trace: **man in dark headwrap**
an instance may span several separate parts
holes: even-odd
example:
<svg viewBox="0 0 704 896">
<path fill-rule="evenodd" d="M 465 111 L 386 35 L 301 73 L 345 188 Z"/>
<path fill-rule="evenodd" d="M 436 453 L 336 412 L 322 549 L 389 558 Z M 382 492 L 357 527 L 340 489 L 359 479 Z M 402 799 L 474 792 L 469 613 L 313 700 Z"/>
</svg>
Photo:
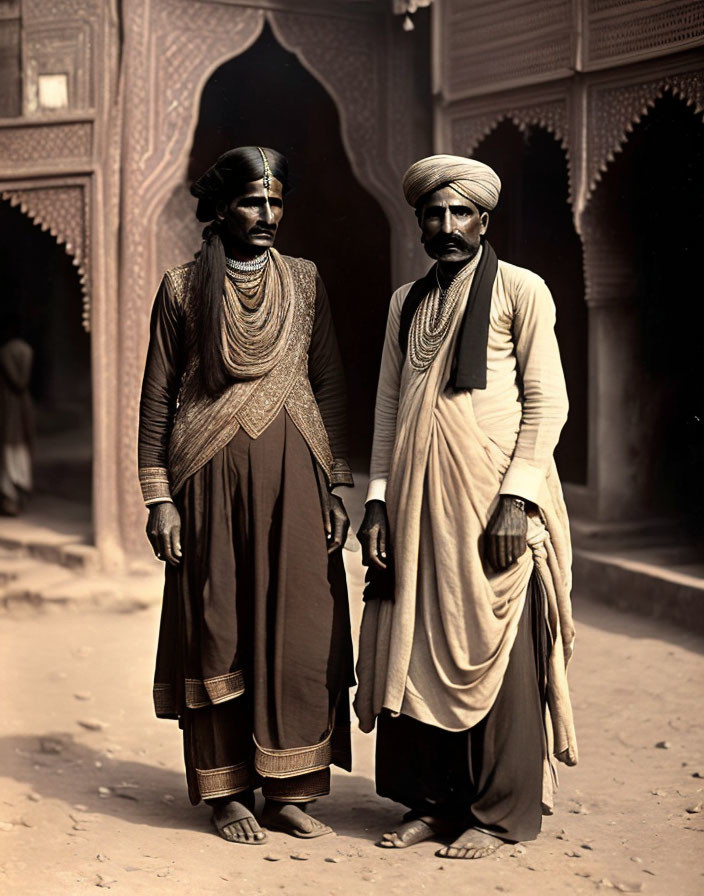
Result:
<svg viewBox="0 0 704 896">
<path fill-rule="evenodd" d="M 352 484 L 347 455 L 343 372 L 325 289 L 313 262 L 279 255 L 273 247 L 289 179 L 285 157 L 270 149 L 243 147 L 226 152 L 191 188 L 198 200 L 197 217 L 208 224 L 197 260 L 166 272 L 155 300 L 140 409 L 139 475 L 149 515 L 147 533 L 157 557 L 168 561 L 154 687 L 156 715 L 177 720 L 182 728 L 190 799 L 211 803 L 217 832 L 234 843 L 261 843 L 266 837 L 253 814 L 255 788 L 261 786 L 265 799 L 263 825 L 307 839 L 331 830 L 305 812 L 306 803 L 329 792 L 331 762 L 350 769 L 348 687 L 354 682 L 345 573 L 341 553 L 349 522 L 335 487 Z"/>
<path fill-rule="evenodd" d="M 370 485 L 360 538 L 369 570 L 358 666 L 359 685 L 355 705 L 363 731 L 377 726 L 376 791 L 409 807 L 404 823 L 381 839 L 381 846 L 401 848 L 434 837 L 457 838 L 437 854 L 449 858 L 482 858 L 504 843 L 536 838 L 541 828 L 541 808 L 548 812 L 552 802 L 553 757 L 574 765 L 577 753 L 566 681 L 566 662 L 572 650 L 569 531 L 553 454 L 567 411 L 566 392 L 554 330 L 555 308 L 549 291 L 540 276 L 498 260 L 485 236 L 490 212 L 498 202 L 501 181 L 491 168 L 473 159 L 438 154 L 412 165 L 404 178 L 403 189 L 418 218 L 426 251 L 436 262 L 425 278 L 396 290 L 391 301 L 377 396 Z"/>
</svg>

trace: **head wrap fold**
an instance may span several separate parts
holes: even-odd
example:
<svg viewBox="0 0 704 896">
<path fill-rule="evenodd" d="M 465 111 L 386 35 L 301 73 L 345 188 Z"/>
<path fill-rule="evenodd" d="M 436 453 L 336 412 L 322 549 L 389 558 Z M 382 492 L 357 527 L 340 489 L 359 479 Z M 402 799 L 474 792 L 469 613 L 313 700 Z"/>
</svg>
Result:
<svg viewBox="0 0 704 896">
<path fill-rule="evenodd" d="M 288 163 L 281 154 L 267 147 L 245 146 L 232 149 L 222 154 L 192 185 L 190 189 L 191 194 L 198 199 L 196 215 L 199 221 L 205 222 L 212 221 L 216 216 L 216 207 L 219 200 L 229 200 L 239 192 L 247 183 L 255 180 L 275 177 L 281 182 L 285 193 L 288 186 Z"/>
<path fill-rule="evenodd" d="M 491 167 L 475 159 L 445 154 L 439 154 L 424 158 L 414 163 L 405 173 L 402 184 L 405 197 L 409 204 L 416 207 L 422 197 L 444 186 L 450 186 L 460 195 L 488 210 L 494 209 L 498 202 L 501 186 L 500 178 Z"/>
</svg>

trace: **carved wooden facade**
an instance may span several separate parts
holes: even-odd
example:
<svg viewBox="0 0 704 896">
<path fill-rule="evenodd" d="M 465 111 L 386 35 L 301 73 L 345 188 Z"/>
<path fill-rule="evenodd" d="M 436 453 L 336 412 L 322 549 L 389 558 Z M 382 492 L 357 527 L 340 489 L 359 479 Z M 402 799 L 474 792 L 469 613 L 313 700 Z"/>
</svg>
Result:
<svg viewBox="0 0 704 896">
<path fill-rule="evenodd" d="M 23 116 L 0 121 L 0 194 L 53 234 L 65 248 L 79 270 L 85 301 L 84 324 L 92 333 L 94 416 L 94 526 L 96 543 L 106 564 L 122 562 L 124 556 L 144 552 L 143 510 L 136 480 L 136 430 L 139 390 L 147 337 L 149 311 L 164 260 L 181 259 L 179 186 L 184 182 L 203 86 L 218 66 L 252 46 L 268 21 L 276 37 L 327 90 L 339 110 L 344 145 L 359 181 L 377 197 L 390 220 L 403 222 L 392 230 L 393 281 L 410 278 L 418 269 L 418 241 L 398 186 L 403 169 L 416 157 L 431 150 L 431 133 L 406 111 L 427 98 L 414 95 L 412 44 L 391 18 L 386 2 L 237 0 L 21 0 Z M 44 79 L 56 79 L 59 72 L 59 107 L 42 105 Z"/>
<path fill-rule="evenodd" d="M 613 334 L 620 332 L 629 340 L 623 297 L 632 295 L 634 274 L 617 245 L 604 243 L 593 204 L 602 175 L 626 142 L 633 128 L 663 94 L 669 91 L 686 102 L 697 116 L 702 116 L 704 101 L 704 70 L 701 48 L 704 44 L 704 2 L 697 0 L 512 0 L 498 4 L 485 0 L 468 4 L 458 0 L 446 0 L 435 5 L 434 31 L 435 150 L 471 156 L 481 141 L 506 118 L 522 129 L 535 125 L 552 133 L 565 149 L 570 185 L 570 200 L 576 230 L 582 239 L 587 300 L 590 316 L 589 474 L 586 490 L 572 489 L 573 506 L 606 518 L 627 518 L 639 510 L 630 497 L 638 492 L 628 476 L 629 445 L 625 433 L 618 446 L 613 433 L 624 410 L 610 376 L 620 369 L 612 354 L 625 351 Z M 605 439 L 614 444 L 613 453 L 604 451 Z"/>
<path fill-rule="evenodd" d="M 22 62 L 21 117 L 0 119 L 0 195 L 54 235 L 76 264 L 84 294 L 84 325 L 91 330 L 94 409 L 94 526 L 96 543 L 106 565 L 143 550 L 143 513 L 135 476 L 137 404 L 150 305 L 162 266 L 182 257 L 183 184 L 203 86 L 220 64 L 247 50 L 268 22 L 276 37 L 328 91 L 339 111 L 344 145 L 359 181 L 379 199 L 392 225 L 392 279 L 395 284 L 416 275 L 421 262 L 414 221 L 400 195 L 398 180 L 409 162 L 431 150 L 431 123 L 408 111 L 424 106 L 413 76 L 413 37 L 403 33 L 383 0 L 17 0 Z M 567 152 L 574 222 L 583 239 L 589 307 L 607 306 L 621 287 L 617 262 L 601 251 L 588 211 L 601 176 L 633 126 L 664 91 L 673 91 L 701 114 L 704 90 L 700 54 L 704 30 L 704 3 L 699 0 L 507 0 L 503 3 L 436 0 L 434 18 L 435 141 L 437 148 L 467 154 L 505 117 L 524 128 L 535 124 L 553 133 Z"/>
</svg>

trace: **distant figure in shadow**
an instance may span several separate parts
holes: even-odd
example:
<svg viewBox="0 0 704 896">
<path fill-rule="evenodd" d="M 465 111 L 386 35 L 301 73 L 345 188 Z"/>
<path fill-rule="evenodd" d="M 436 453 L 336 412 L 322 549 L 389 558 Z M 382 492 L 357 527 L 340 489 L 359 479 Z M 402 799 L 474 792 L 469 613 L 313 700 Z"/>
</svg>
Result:
<svg viewBox="0 0 704 896">
<path fill-rule="evenodd" d="M 19 336 L 20 324 L 18 315 L 10 314 L 0 319 L 0 515 L 14 516 L 20 513 L 32 488 L 32 475 L 31 452 L 33 440 L 33 409 L 29 388 L 33 359 L 33 349 Z"/>
</svg>

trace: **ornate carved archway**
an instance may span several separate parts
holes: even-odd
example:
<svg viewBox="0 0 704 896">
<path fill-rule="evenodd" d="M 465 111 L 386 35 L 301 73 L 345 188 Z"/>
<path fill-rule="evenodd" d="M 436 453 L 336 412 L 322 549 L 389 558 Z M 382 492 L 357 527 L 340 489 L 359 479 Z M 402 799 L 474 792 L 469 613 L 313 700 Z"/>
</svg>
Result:
<svg viewBox="0 0 704 896">
<path fill-rule="evenodd" d="M 635 126 L 644 118 L 662 96 L 668 93 L 683 100 L 697 116 L 704 116 L 704 77 L 701 72 L 684 73 L 666 75 L 646 82 L 592 90 L 589 97 L 591 126 L 587 152 L 587 189 L 585 199 L 586 206 L 600 180 L 617 153 L 621 152 Z"/>
<path fill-rule="evenodd" d="M 90 279 L 91 252 L 88 227 L 89 203 L 87 183 L 82 179 L 68 179 L 60 184 L 54 185 L 39 184 L 32 182 L 11 184 L 0 192 L 0 198 L 9 202 L 11 206 L 16 207 L 43 231 L 48 231 L 64 249 L 77 270 L 83 299 L 82 323 L 85 330 L 90 332 L 90 298 L 91 294 Z"/>
<path fill-rule="evenodd" d="M 122 422 L 118 461 L 118 478 L 128 497 L 122 504 L 121 532 L 127 549 L 141 546 L 141 505 L 134 481 L 137 409 L 150 301 L 158 281 L 156 227 L 162 209 L 184 177 L 197 120 L 199 98 L 206 81 L 223 62 L 244 52 L 257 38 L 267 20 L 279 41 L 326 87 L 339 111 L 344 143 L 354 170 L 361 183 L 378 197 L 388 216 L 402 222 L 394 232 L 395 279 L 400 279 L 413 262 L 416 242 L 415 226 L 397 186 L 414 148 L 409 124 L 397 110 L 409 107 L 413 79 L 404 78 L 403 64 L 386 58 L 386 32 L 374 18 L 354 12 L 344 16 L 274 11 L 203 2 L 194 18 L 192 0 L 133 0 L 125 6 L 125 69 L 124 98 L 120 278 L 120 416 Z M 386 114 L 393 106 L 393 117 Z"/>
</svg>

